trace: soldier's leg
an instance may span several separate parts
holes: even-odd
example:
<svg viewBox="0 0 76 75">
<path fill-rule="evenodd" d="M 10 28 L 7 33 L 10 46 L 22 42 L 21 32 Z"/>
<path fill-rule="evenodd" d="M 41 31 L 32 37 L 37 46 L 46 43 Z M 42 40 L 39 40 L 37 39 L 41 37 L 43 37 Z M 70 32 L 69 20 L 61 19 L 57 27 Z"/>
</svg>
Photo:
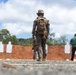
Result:
<svg viewBox="0 0 76 75">
<path fill-rule="evenodd" d="M 46 58 L 46 50 L 45 46 L 46 42 L 45 40 L 42 40 L 42 46 L 43 56 L 43 60 L 47 59 Z"/>
<path fill-rule="evenodd" d="M 75 49 L 76 48 L 72 47 L 72 52 L 71 61 L 75 60 L 74 59 Z"/>
<path fill-rule="evenodd" d="M 33 58 L 35 61 L 36 57 L 36 50 L 34 50 L 33 54 Z"/>
<path fill-rule="evenodd" d="M 38 59 L 39 62 L 41 60 L 41 56 L 40 51 L 41 50 L 37 49 Z"/>
<path fill-rule="evenodd" d="M 38 57 L 39 59 L 37 60 L 41 60 L 41 37 L 42 36 L 38 35 L 36 37 L 38 44 L 38 51 L 37 49 Z"/>
</svg>

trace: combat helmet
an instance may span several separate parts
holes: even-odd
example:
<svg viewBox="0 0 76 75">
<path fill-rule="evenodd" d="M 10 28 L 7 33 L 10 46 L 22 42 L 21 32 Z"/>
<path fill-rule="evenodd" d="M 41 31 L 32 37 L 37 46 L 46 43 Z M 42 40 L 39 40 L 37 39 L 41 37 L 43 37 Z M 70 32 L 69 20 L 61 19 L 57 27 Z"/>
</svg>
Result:
<svg viewBox="0 0 76 75">
<path fill-rule="evenodd" d="M 41 10 L 38 10 L 37 14 L 44 14 L 44 11 L 40 9 Z"/>
</svg>

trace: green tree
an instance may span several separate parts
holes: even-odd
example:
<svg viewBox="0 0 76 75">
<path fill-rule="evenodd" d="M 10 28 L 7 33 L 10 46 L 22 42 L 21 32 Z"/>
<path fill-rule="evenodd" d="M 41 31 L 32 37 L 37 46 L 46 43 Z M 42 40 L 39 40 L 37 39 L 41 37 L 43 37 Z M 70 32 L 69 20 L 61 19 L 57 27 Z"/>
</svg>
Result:
<svg viewBox="0 0 76 75">
<path fill-rule="evenodd" d="M 47 41 L 48 46 L 49 45 L 53 45 L 54 43 L 54 39 L 53 39 L 55 35 L 55 33 L 51 33 L 50 32 L 49 37 Z"/>
<path fill-rule="evenodd" d="M 7 35 L 3 38 L 3 41 L 2 39 L 3 44 L 8 44 L 9 40 L 10 42 L 10 37 L 11 36 Z"/>
<path fill-rule="evenodd" d="M 61 35 L 60 38 L 50 38 L 49 45 L 65 45 L 67 40 L 65 35 Z"/>
<path fill-rule="evenodd" d="M 4 40 L 3 39 L 2 32 L 0 30 L 0 41 Z"/>
<path fill-rule="evenodd" d="M 1 42 L 2 40 L 3 44 L 7 44 L 9 42 L 10 38 L 10 33 L 7 29 L 3 29 L 0 31 L 2 39 Z"/>
<path fill-rule="evenodd" d="M 52 45 L 52 43 L 50 39 L 49 39 L 45 42 L 49 45 Z"/>
<path fill-rule="evenodd" d="M 59 40 L 55 39 L 54 38 L 53 45 L 59 45 L 58 42 L 58 41 Z"/>
<path fill-rule="evenodd" d="M 67 40 L 65 35 L 61 35 L 59 39 L 58 40 L 58 44 L 61 45 L 65 45 Z"/>
<path fill-rule="evenodd" d="M 18 41 L 19 42 L 15 35 L 12 35 L 10 38 L 11 44 L 16 45 L 18 45 Z"/>
<path fill-rule="evenodd" d="M 55 33 L 50 33 L 49 35 L 54 37 L 55 35 Z"/>
<path fill-rule="evenodd" d="M 33 41 L 32 38 L 27 38 L 29 39 L 25 39 L 25 45 L 32 46 L 33 45 Z"/>
<path fill-rule="evenodd" d="M 8 30 L 7 29 L 3 29 L 0 31 L 4 34 L 2 35 L 9 35 L 10 34 Z"/>
</svg>

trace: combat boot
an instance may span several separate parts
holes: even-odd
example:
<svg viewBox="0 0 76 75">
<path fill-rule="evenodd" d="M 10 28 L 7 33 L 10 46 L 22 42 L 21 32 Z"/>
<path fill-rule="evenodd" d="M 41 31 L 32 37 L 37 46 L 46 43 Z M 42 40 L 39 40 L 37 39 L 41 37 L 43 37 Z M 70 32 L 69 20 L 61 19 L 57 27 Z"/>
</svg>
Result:
<svg viewBox="0 0 76 75">
<path fill-rule="evenodd" d="M 41 61 L 43 59 L 39 58 L 41 59 L 37 59 L 37 61 Z"/>
<path fill-rule="evenodd" d="M 33 60 L 36 60 L 36 55 L 34 55 L 33 58 Z"/>
<path fill-rule="evenodd" d="M 42 61 L 46 61 L 46 57 L 42 59 Z"/>
<path fill-rule="evenodd" d="M 42 61 L 46 61 L 46 59 L 42 59 Z"/>
</svg>

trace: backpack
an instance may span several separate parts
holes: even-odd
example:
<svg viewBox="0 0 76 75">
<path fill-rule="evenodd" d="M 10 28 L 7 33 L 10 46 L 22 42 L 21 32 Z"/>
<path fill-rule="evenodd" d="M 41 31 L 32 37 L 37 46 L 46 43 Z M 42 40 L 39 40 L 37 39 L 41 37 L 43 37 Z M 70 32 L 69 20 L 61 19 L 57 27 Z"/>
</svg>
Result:
<svg viewBox="0 0 76 75">
<path fill-rule="evenodd" d="M 42 17 L 39 17 L 37 20 L 37 33 L 40 34 L 44 34 L 44 31 L 48 30 L 46 28 L 47 21 L 46 18 Z"/>
</svg>

